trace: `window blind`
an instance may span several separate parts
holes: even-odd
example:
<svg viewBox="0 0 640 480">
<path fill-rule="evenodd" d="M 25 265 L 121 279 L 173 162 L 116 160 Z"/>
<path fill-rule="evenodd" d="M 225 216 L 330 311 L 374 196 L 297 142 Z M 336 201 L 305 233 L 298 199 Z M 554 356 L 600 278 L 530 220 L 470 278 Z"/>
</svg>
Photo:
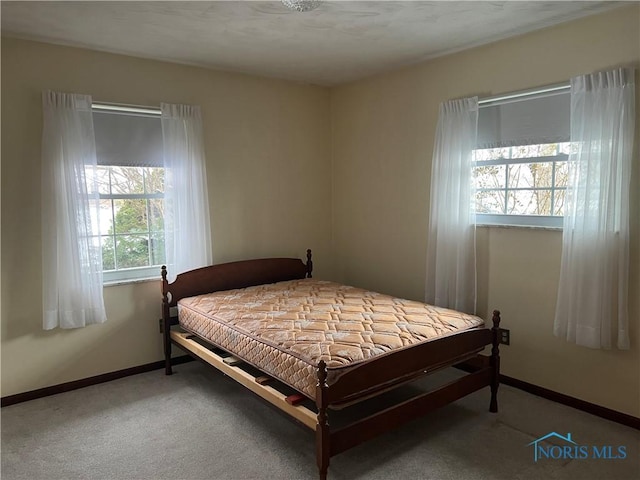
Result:
<svg viewBox="0 0 640 480">
<path fill-rule="evenodd" d="M 160 116 L 128 113 L 116 111 L 99 111 L 93 110 L 94 131 L 96 143 L 97 164 L 105 166 L 130 166 L 163 167 L 163 148 L 161 120 Z"/>
<path fill-rule="evenodd" d="M 570 141 L 570 94 L 569 89 L 557 92 L 537 94 L 533 94 L 504 101 L 482 105 L 479 110 L 477 148 L 481 149 L 564 142 Z"/>
</svg>

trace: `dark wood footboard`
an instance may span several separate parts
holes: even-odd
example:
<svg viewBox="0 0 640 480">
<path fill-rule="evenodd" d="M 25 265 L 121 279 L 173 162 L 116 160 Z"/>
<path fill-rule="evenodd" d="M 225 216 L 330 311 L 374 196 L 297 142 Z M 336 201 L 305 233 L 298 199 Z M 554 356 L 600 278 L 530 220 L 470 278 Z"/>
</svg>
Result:
<svg viewBox="0 0 640 480">
<path fill-rule="evenodd" d="M 481 328 L 470 330 L 429 342 L 413 346 L 386 356 L 382 356 L 349 370 L 333 383 L 326 393 L 328 403 L 335 407 L 341 407 L 380 393 L 401 384 L 437 370 L 441 368 L 457 364 L 476 356 L 487 345 L 492 344 L 492 334 L 490 329 Z"/>
<path fill-rule="evenodd" d="M 482 328 L 470 330 L 439 339 L 379 358 L 350 370 L 331 385 L 326 384 L 327 371 L 324 362 L 320 362 L 318 369 L 318 383 L 316 391 L 316 403 L 318 410 L 316 433 L 317 458 L 320 480 L 325 479 L 330 457 L 468 395 L 487 386 L 491 386 L 490 412 L 497 412 L 497 393 L 499 378 L 499 336 L 500 312 L 496 310 L 493 314 L 491 329 Z M 489 362 L 481 362 L 482 366 L 475 371 L 429 392 L 423 393 L 336 430 L 329 428 L 329 409 L 355 403 L 447 366 L 451 366 L 476 357 L 478 353 L 488 345 L 492 345 L 492 353 Z"/>
</svg>

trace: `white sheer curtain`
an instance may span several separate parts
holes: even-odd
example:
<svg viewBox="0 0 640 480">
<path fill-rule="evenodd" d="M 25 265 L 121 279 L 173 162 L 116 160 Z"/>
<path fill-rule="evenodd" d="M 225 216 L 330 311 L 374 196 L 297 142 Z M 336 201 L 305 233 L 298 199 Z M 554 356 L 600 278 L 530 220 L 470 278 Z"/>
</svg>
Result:
<svg viewBox="0 0 640 480">
<path fill-rule="evenodd" d="M 593 348 L 611 348 L 615 334 L 618 349 L 629 349 L 628 318 L 629 235 L 629 192 L 634 130 L 634 72 L 631 68 L 574 77 L 571 82 L 571 139 L 574 150 L 569 157 L 570 175 L 566 196 L 561 271 L 554 330 L 555 335 L 577 344 Z"/>
<path fill-rule="evenodd" d="M 161 106 L 165 173 L 165 212 L 166 258 L 169 277 L 169 281 L 175 280 L 176 275 L 188 270 L 212 264 L 212 247 L 204 147 L 203 142 L 200 108 L 196 106 L 163 104 Z"/>
<path fill-rule="evenodd" d="M 99 242 L 97 189 L 92 187 L 92 170 L 96 165 L 96 158 L 90 96 L 59 93 L 48 91 L 43 93 L 42 186 L 42 244 L 43 276 L 43 329 L 82 327 L 89 324 L 105 322 L 106 318 L 103 296 L 101 248 Z"/>
<path fill-rule="evenodd" d="M 472 206 L 473 195 L 472 172 L 472 163 L 473 151 L 476 147 L 478 108 L 478 98 L 474 97 L 465 99 L 447 101 L 440 105 L 432 165 L 431 191 L 427 257 L 426 303 L 475 314 L 476 300 L 475 212 Z"/>
</svg>

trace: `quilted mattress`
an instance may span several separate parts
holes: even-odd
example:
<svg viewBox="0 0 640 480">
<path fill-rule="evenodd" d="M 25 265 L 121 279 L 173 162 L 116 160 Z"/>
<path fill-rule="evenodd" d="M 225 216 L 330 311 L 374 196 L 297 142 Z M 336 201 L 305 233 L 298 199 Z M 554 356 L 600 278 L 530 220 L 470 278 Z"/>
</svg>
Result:
<svg viewBox="0 0 640 480">
<path fill-rule="evenodd" d="M 183 299 L 178 302 L 179 322 L 184 329 L 220 347 L 278 379 L 313 399 L 315 394 L 317 364 L 321 359 L 327 363 L 329 385 L 347 369 L 377 357 L 461 331 L 484 325 L 481 318 L 471 315 L 340 284 L 312 279 L 303 279 L 217 292 Z"/>
</svg>

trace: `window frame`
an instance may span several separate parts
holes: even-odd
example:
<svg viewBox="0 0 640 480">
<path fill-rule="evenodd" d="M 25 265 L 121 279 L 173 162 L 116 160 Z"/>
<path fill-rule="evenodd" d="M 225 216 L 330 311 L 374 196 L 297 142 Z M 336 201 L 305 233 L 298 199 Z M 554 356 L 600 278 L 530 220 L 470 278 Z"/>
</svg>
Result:
<svg viewBox="0 0 640 480">
<path fill-rule="evenodd" d="M 114 265 L 116 268 L 109 270 L 105 270 L 103 265 L 103 283 L 116 283 L 130 280 L 131 281 L 160 278 L 160 268 L 163 264 L 152 264 L 152 246 L 149 244 L 149 261 L 150 265 L 141 267 L 117 268 L 117 240 L 119 236 L 132 235 L 129 233 L 116 233 L 115 228 L 115 210 L 114 200 L 143 200 L 164 199 L 164 193 L 112 194 L 98 193 L 98 197 L 99 201 L 108 200 L 111 202 L 111 223 L 114 227 L 113 234 L 99 234 L 101 249 L 103 238 L 112 238 L 114 246 Z M 133 235 L 147 235 L 150 243 L 153 233 L 161 233 L 152 230 L 150 221 L 151 215 L 148 201 L 146 205 L 147 215 L 147 230 L 144 232 L 137 232 Z M 104 166 L 101 168 L 118 168 L 118 166 Z"/>
<path fill-rule="evenodd" d="M 505 211 L 508 206 L 509 191 L 529 191 L 546 190 L 551 191 L 551 211 L 554 212 L 554 201 L 558 191 L 566 191 L 567 186 L 556 186 L 556 167 L 558 162 L 564 162 L 568 164 L 569 154 L 556 152 L 556 155 L 531 157 L 509 158 L 503 158 L 487 160 L 473 160 L 472 169 L 484 166 L 505 166 L 505 188 L 474 188 L 475 195 L 480 191 L 504 192 Z M 564 216 L 554 215 L 529 215 L 502 213 L 482 213 L 476 211 L 476 197 L 473 202 L 477 225 L 502 226 L 518 226 L 535 227 L 562 228 Z M 552 178 L 550 187 L 514 188 L 509 188 L 509 167 L 514 164 L 552 163 Z M 503 148 L 513 148 L 517 146 Z"/>
<path fill-rule="evenodd" d="M 128 235 L 115 233 L 115 206 L 113 202 L 117 200 L 141 199 L 146 200 L 147 218 L 147 230 L 139 234 L 146 235 L 150 243 L 153 233 L 161 233 L 152 230 L 149 200 L 165 198 L 165 193 L 136 193 L 126 194 L 102 193 L 98 192 L 96 196 L 99 202 L 106 200 L 111 201 L 111 217 L 110 221 L 114 232 L 110 234 L 100 233 L 97 237 L 101 254 L 102 256 L 102 239 L 107 238 L 112 238 L 114 243 L 114 266 L 117 266 L 117 236 Z M 104 270 L 104 262 L 102 268 L 103 286 L 115 285 L 123 283 L 132 283 L 142 281 L 160 279 L 161 264 L 109 270 Z M 134 105 L 125 105 L 93 102 L 92 107 L 92 112 L 112 112 L 124 115 L 137 115 L 157 117 L 160 122 L 161 112 L 159 108 Z M 112 169 L 122 167 L 146 168 L 150 166 L 136 165 L 102 165 L 98 164 L 97 167 Z M 152 248 L 149 244 L 149 263 L 152 263 Z M 109 190 L 111 193 L 111 171 L 109 171 Z M 153 168 L 161 168 L 166 172 L 163 166 Z"/>
</svg>

